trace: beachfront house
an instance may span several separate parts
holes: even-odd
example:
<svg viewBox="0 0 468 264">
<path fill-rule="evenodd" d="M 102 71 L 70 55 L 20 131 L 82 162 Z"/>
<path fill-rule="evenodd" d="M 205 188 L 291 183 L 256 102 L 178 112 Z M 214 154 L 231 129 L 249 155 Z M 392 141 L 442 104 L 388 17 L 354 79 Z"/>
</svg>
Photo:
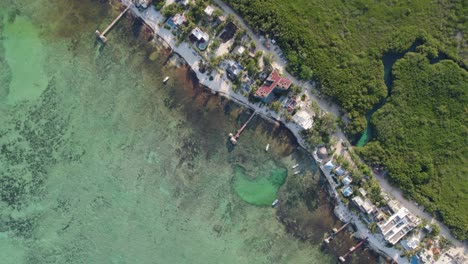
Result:
<svg viewBox="0 0 468 264">
<path fill-rule="evenodd" d="M 352 178 L 348 175 L 349 176 L 344 177 L 342 181 L 342 182 L 344 185 L 348 185 L 352 182 Z"/>
<path fill-rule="evenodd" d="M 313 117 L 307 112 L 303 110 L 302 111 L 298 111 L 293 117 L 293 121 L 302 129 L 305 130 L 310 129 L 313 125 Z"/>
<path fill-rule="evenodd" d="M 241 82 L 241 84 L 242 90 L 248 93 L 251 91 L 251 87 L 254 82 L 252 79 L 251 80 L 246 72 L 242 77 Z"/>
<path fill-rule="evenodd" d="M 342 188 L 341 191 L 344 196 L 344 197 L 348 197 L 352 195 L 353 191 L 353 188 L 350 186 L 346 186 Z"/>
<path fill-rule="evenodd" d="M 336 175 L 339 176 L 343 176 L 346 172 L 341 166 L 337 168 L 335 172 Z"/>
<path fill-rule="evenodd" d="M 138 8 L 142 8 L 144 9 L 148 8 L 149 4 L 153 1 L 151 0 L 135 0 L 135 6 Z"/>
<path fill-rule="evenodd" d="M 184 14 L 179 13 L 175 15 L 167 20 L 166 23 L 172 30 L 173 28 L 173 30 L 178 28 L 186 22 L 186 18 Z"/>
<path fill-rule="evenodd" d="M 226 68 L 226 72 L 228 79 L 232 81 L 236 80 L 243 69 L 243 68 L 238 62 L 232 61 L 227 61 L 226 64 L 227 64 Z"/>
<path fill-rule="evenodd" d="M 208 42 L 209 38 L 209 35 L 200 29 L 201 28 L 195 27 L 191 32 L 191 33 L 189 37 L 192 42 Z"/>
<path fill-rule="evenodd" d="M 335 167 L 335 166 L 330 159 L 324 166 L 324 170 L 325 169 L 329 171 L 333 170 Z"/>
<path fill-rule="evenodd" d="M 199 28 L 197 27 L 192 30 L 190 35 L 189 38 L 191 42 L 195 43 L 198 48 L 203 51 L 204 50 L 206 50 L 208 43 L 209 37 L 210 36 Z"/>
<path fill-rule="evenodd" d="M 419 219 L 409 212 L 407 208 L 401 207 L 398 211 L 391 216 L 385 221 L 378 223 L 378 226 L 385 240 L 391 244 L 394 245 L 401 239 L 410 231 L 414 228 L 419 224 Z"/>
<path fill-rule="evenodd" d="M 292 81 L 285 77 L 281 77 L 275 68 L 268 77 L 255 93 L 255 97 L 266 103 L 270 103 L 274 98 L 276 94 L 281 94 L 287 92 L 291 85 Z"/>
<path fill-rule="evenodd" d="M 355 196 L 352 200 L 353 204 L 362 212 L 369 215 L 373 213 L 376 210 L 375 207 L 370 200 L 366 198 L 364 199 L 363 199 L 359 196 Z"/>
</svg>

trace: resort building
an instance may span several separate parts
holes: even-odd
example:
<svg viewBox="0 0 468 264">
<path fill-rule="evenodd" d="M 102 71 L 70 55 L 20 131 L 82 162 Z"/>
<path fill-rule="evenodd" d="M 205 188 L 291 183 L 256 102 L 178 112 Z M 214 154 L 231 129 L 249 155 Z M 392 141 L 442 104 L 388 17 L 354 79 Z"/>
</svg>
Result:
<svg viewBox="0 0 468 264">
<path fill-rule="evenodd" d="M 290 87 L 292 83 L 288 78 L 282 77 L 281 77 L 276 69 L 273 70 L 273 71 L 268 77 L 262 85 L 257 91 L 255 94 L 255 96 L 265 103 L 268 103 L 272 101 L 275 93 L 282 93 L 287 91 Z"/>
<path fill-rule="evenodd" d="M 419 224 L 419 219 L 410 213 L 405 207 L 401 207 L 398 211 L 385 221 L 378 224 L 378 226 L 385 240 L 391 244 L 394 245 L 410 231 Z"/>
</svg>

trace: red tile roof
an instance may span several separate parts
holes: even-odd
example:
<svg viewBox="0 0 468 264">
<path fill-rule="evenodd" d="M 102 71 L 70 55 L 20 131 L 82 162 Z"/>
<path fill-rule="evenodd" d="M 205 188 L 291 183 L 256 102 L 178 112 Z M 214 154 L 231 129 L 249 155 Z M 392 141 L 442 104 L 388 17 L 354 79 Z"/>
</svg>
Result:
<svg viewBox="0 0 468 264">
<path fill-rule="evenodd" d="M 276 69 L 274 69 L 267 79 L 257 91 L 256 96 L 265 98 L 276 88 L 284 90 L 288 90 L 292 83 L 292 81 L 287 78 L 283 77 L 281 77 Z"/>
</svg>

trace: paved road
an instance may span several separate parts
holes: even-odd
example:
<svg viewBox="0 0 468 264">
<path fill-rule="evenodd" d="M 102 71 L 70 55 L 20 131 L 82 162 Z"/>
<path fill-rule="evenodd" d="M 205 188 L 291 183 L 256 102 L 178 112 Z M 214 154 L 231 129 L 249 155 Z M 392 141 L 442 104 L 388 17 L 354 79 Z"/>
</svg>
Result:
<svg viewBox="0 0 468 264">
<path fill-rule="evenodd" d="M 391 195 L 414 214 L 421 218 L 425 219 L 432 223 L 438 224 L 441 229 L 441 234 L 443 235 L 462 251 L 467 255 L 468 249 L 466 245 L 453 237 L 447 227 L 440 222 L 436 220 L 430 215 L 424 211 L 423 207 L 416 206 L 414 202 L 410 201 L 403 197 L 401 190 L 389 184 L 387 180 L 382 176 L 374 175 L 378 180 L 383 191 Z M 276 61 L 278 65 L 285 75 L 297 84 L 301 83 L 303 82 L 286 72 L 285 64 L 280 57 L 279 53 L 275 50 L 272 51 L 268 49 L 262 44 L 263 42 L 251 29 L 239 15 L 223 2 L 220 0 L 214 0 L 214 2 L 222 8 L 224 12 L 233 15 L 247 31 L 247 32 L 257 44 L 257 49 L 261 50 L 265 53 L 271 53 Z M 318 97 L 311 93 L 312 88 L 308 83 L 302 87 L 304 87 L 307 95 L 319 104 L 319 105 L 324 111 L 333 113 L 337 116 L 341 116 L 340 112 L 340 108 L 336 105 Z M 348 140 L 342 130 L 339 129 L 334 135 L 338 138 L 337 147 L 338 153 L 342 153 L 341 142 L 345 142 L 350 145 Z M 350 159 L 348 154 L 346 159 Z"/>
</svg>

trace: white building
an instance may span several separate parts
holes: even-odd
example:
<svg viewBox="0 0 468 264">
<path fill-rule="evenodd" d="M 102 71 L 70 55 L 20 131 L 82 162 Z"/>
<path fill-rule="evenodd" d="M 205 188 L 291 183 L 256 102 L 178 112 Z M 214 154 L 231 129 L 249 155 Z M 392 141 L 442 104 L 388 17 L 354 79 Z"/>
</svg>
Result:
<svg viewBox="0 0 468 264">
<path fill-rule="evenodd" d="M 215 10 L 212 6 L 208 5 L 205 9 L 204 11 L 207 16 L 211 17 L 213 14 L 214 10 Z"/>
<path fill-rule="evenodd" d="M 386 241 L 394 245 L 410 231 L 419 224 L 419 219 L 409 212 L 405 207 L 401 207 L 398 211 L 385 221 L 378 224 L 380 230 Z"/>
<path fill-rule="evenodd" d="M 375 208 L 371 201 L 368 199 L 367 198 L 363 200 L 360 196 L 355 196 L 352 200 L 357 207 L 363 212 L 367 214 L 371 214 L 374 210 Z"/>
<path fill-rule="evenodd" d="M 234 54 L 241 55 L 245 52 L 245 47 L 241 46 L 237 46 L 233 51 Z"/>
<path fill-rule="evenodd" d="M 393 213 L 397 213 L 399 211 L 401 207 L 399 203 L 395 200 L 390 200 L 387 205 L 388 205 L 388 206 Z"/>
<path fill-rule="evenodd" d="M 359 188 L 358 190 L 360 194 L 364 197 L 368 194 L 367 193 L 363 188 Z"/>
<path fill-rule="evenodd" d="M 404 249 L 408 251 L 417 249 L 419 247 L 419 243 L 420 241 L 415 237 L 411 237 L 411 238 L 403 240 L 401 240 L 401 245 L 402 245 Z"/>
<path fill-rule="evenodd" d="M 313 124 L 313 118 L 308 112 L 301 110 L 303 111 L 298 111 L 293 117 L 293 121 L 303 129 L 306 130 L 311 128 Z"/>
<path fill-rule="evenodd" d="M 135 4 L 137 7 L 141 7 L 146 9 L 151 2 L 153 0 L 135 0 Z"/>
<path fill-rule="evenodd" d="M 167 23 L 170 27 L 174 29 L 174 28 L 179 27 L 186 22 L 186 18 L 184 14 L 181 14 L 179 13 L 172 17 L 173 18 L 168 19 Z"/>
<path fill-rule="evenodd" d="M 191 33 L 191 37 L 195 38 L 198 41 L 202 41 L 207 42 L 209 39 L 209 35 L 201 30 L 201 29 L 197 27 L 193 29 Z"/>
</svg>

